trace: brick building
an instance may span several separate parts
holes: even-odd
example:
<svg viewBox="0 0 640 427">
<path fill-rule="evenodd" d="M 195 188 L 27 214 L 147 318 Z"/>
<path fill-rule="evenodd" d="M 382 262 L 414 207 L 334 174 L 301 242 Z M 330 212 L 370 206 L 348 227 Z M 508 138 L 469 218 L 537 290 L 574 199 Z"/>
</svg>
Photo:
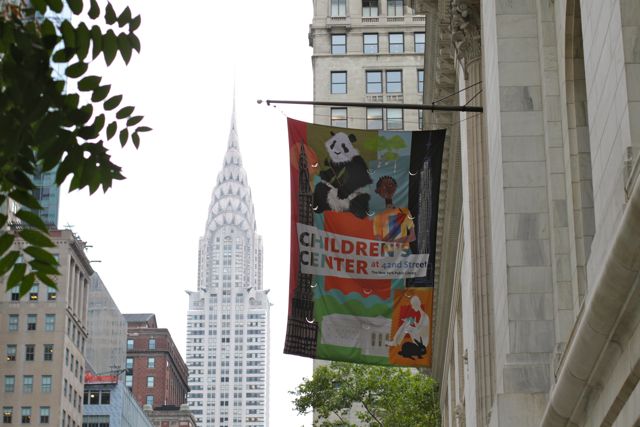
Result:
<svg viewBox="0 0 640 427">
<path fill-rule="evenodd" d="M 186 396 L 189 391 L 187 366 L 178 351 L 168 330 L 163 328 L 158 328 L 154 314 L 124 314 L 128 324 L 127 337 L 127 351 L 125 384 L 132 392 L 140 406 L 149 405 L 153 408 L 168 405 L 179 406 L 186 402 Z"/>
</svg>

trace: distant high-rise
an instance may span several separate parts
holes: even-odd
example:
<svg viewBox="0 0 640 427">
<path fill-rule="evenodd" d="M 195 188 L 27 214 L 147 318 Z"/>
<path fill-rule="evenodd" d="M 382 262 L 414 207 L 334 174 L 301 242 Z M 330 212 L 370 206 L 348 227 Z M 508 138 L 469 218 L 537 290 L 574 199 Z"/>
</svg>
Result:
<svg viewBox="0 0 640 427">
<path fill-rule="evenodd" d="M 188 401 L 200 427 L 228 426 L 263 427 L 268 425 L 269 330 L 269 304 L 267 293 L 262 287 L 262 241 L 256 230 L 253 205 L 245 171 L 242 165 L 234 112 L 226 155 L 214 189 L 205 230 L 199 245 L 198 291 L 189 291 L 189 305 L 187 331 L 187 364 L 189 368 L 189 385 L 191 390 Z"/>
<path fill-rule="evenodd" d="M 60 198 L 60 187 L 56 184 L 55 179 L 58 167 L 57 166 L 50 171 L 37 173 L 31 177 L 35 187 L 33 194 L 43 208 L 40 210 L 34 210 L 33 212 L 39 215 L 46 225 L 53 229 L 57 229 L 58 225 L 59 206 Z"/>
</svg>

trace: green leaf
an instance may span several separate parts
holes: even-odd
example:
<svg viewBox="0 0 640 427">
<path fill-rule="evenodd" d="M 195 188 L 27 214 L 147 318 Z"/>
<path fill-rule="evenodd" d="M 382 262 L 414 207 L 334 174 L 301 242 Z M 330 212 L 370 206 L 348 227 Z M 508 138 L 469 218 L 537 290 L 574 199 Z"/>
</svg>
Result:
<svg viewBox="0 0 640 427">
<path fill-rule="evenodd" d="M 58 50 L 53 54 L 52 59 L 54 63 L 66 63 L 70 61 L 73 57 L 75 54 L 75 50 L 71 48 L 63 48 Z"/>
<path fill-rule="evenodd" d="M 23 251 L 35 259 L 41 262 L 55 266 L 59 265 L 59 263 L 53 255 L 48 251 L 37 246 L 29 246 Z"/>
<path fill-rule="evenodd" d="M 76 39 L 75 30 L 72 25 L 68 20 L 63 20 L 60 26 L 60 29 L 64 42 L 66 48 L 76 48 Z"/>
<path fill-rule="evenodd" d="M 116 121 L 112 121 L 107 127 L 107 139 L 110 140 L 115 134 L 117 130 L 117 123 Z"/>
<path fill-rule="evenodd" d="M 128 135 L 128 130 L 129 129 L 125 128 L 120 131 L 119 136 L 120 143 L 123 147 L 127 143 L 129 134 Z"/>
<path fill-rule="evenodd" d="M 63 8 L 63 4 L 62 0 L 46 0 L 47 5 L 55 12 L 58 13 L 62 12 Z"/>
<path fill-rule="evenodd" d="M 144 126 L 140 126 L 142 127 L 138 127 L 135 132 L 147 132 L 152 130 L 152 128 Z"/>
<path fill-rule="evenodd" d="M 130 8 L 127 6 L 119 16 L 117 20 L 119 27 L 123 27 L 128 24 L 131 19 L 132 16 Z"/>
<path fill-rule="evenodd" d="M 59 273 L 56 267 L 49 264 L 36 260 L 32 260 L 28 263 L 32 268 L 33 269 L 43 273 L 51 275 L 59 275 Z"/>
<path fill-rule="evenodd" d="M 105 19 L 106 23 L 110 25 L 114 24 L 117 20 L 116 14 L 114 9 L 111 3 L 107 3 L 107 5 L 105 11 Z"/>
<path fill-rule="evenodd" d="M 89 76 L 82 78 L 78 83 L 78 89 L 81 91 L 92 91 L 98 87 L 100 83 L 101 79 L 101 77 L 97 76 Z"/>
<path fill-rule="evenodd" d="M 135 50 L 139 53 L 140 53 L 141 47 L 139 38 L 133 33 L 131 33 L 128 35 L 130 44 L 134 50 Z"/>
<path fill-rule="evenodd" d="M 112 30 L 108 30 L 107 33 L 102 36 L 102 50 L 106 64 L 110 65 L 114 60 L 118 50 L 117 37 Z"/>
<path fill-rule="evenodd" d="M 20 297 L 21 297 L 27 294 L 32 287 L 35 281 L 35 277 L 34 273 L 27 273 L 29 274 L 25 275 L 21 282 L 19 287 L 19 291 Z"/>
<path fill-rule="evenodd" d="M 105 86 L 100 86 L 98 87 L 94 90 L 91 98 L 92 102 L 100 102 L 104 100 L 108 95 L 111 87 L 111 85 L 103 85 Z"/>
<path fill-rule="evenodd" d="M 49 36 L 56 35 L 56 32 L 54 24 L 49 19 L 45 19 L 41 22 L 40 27 L 40 31 L 43 36 Z M 44 4 L 44 0 L 36 0 L 39 4 L 40 2 Z M 46 3 L 44 6 L 46 10 Z M 37 2 L 33 2 L 34 4 Z M 43 13 L 45 12 L 41 12 L 39 13 Z"/>
<path fill-rule="evenodd" d="M 26 191 L 20 190 L 15 190 L 9 193 L 9 197 L 11 198 L 20 204 L 30 209 L 38 210 L 42 209 L 42 207 L 34 196 L 30 193 Z"/>
<path fill-rule="evenodd" d="M 127 106 L 120 109 L 116 114 L 116 118 L 118 119 L 122 119 L 130 116 L 133 112 L 135 108 L 136 107 L 131 106 Z"/>
<path fill-rule="evenodd" d="M 77 54 L 79 59 L 83 60 L 87 55 L 89 50 L 91 38 L 90 32 L 88 28 L 84 22 L 80 22 L 76 30 L 76 34 Z"/>
<path fill-rule="evenodd" d="M 21 229 L 18 233 L 25 241 L 33 245 L 43 247 L 54 247 L 55 245 L 49 238 L 49 237 L 41 232 L 31 229 Z"/>
<path fill-rule="evenodd" d="M 94 60 L 102 51 L 102 32 L 100 28 L 96 25 L 91 27 L 90 33 L 92 44 L 92 56 Z"/>
<path fill-rule="evenodd" d="M 125 64 L 128 64 L 131 58 L 132 54 L 132 47 L 130 43 L 129 39 L 127 35 L 123 33 L 120 33 L 117 38 L 118 47 Z"/>
<path fill-rule="evenodd" d="M 98 4 L 96 0 L 90 0 L 90 8 L 88 12 L 89 17 L 92 19 L 97 19 L 100 14 L 100 9 Z"/>
<path fill-rule="evenodd" d="M 4 254 L 9 248 L 13 243 L 16 237 L 12 234 L 6 233 L 0 235 L 0 255 Z"/>
<path fill-rule="evenodd" d="M 122 95 L 117 95 L 110 98 L 106 101 L 105 101 L 103 106 L 105 110 L 109 111 L 114 109 L 115 108 L 121 103 L 122 99 Z"/>
<path fill-rule="evenodd" d="M 6 255 L 4 257 L 0 258 L 0 275 L 3 275 L 14 265 L 18 258 L 20 254 L 19 252 L 14 250 L 10 252 Z"/>
<path fill-rule="evenodd" d="M 26 264 L 22 263 L 19 263 L 14 265 L 12 270 L 7 280 L 6 287 L 7 290 L 11 289 L 17 286 L 19 282 L 23 280 L 26 270 Z"/>
<path fill-rule="evenodd" d="M 47 6 L 45 1 L 43 0 L 32 0 L 31 3 L 32 5 L 36 10 L 38 12 L 41 14 L 43 14 L 46 12 L 46 8 Z"/>
<path fill-rule="evenodd" d="M 131 117 L 127 120 L 126 125 L 129 127 L 135 126 L 136 125 L 142 121 L 143 117 L 144 116 L 135 116 Z"/>
<path fill-rule="evenodd" d="M 83 1 L 81 0 L 67 0 L 68 5 L 71 10 L 75 15 L 79 15 L 82 11 L 83 7 Z"/>
<path fill-rule="evenodd" d="M 129 32 L 131 32 L 131 33 L 138 29 L 141 23 L 141 17 L 142 16 L 138 15 L 136 17 L 132 19 L 129 23 Z"/>
<path fill-rule="evenodd" d="M 38 280 L 43 283 L 47 286 L 54 289 L 58 289 L 57 284 L 54 280 L 53 280 L 46 274 L 42 272 L 38 271 L 35 272 L 35 273 Z"/>
<path fill-rule="evenodd" d="M 139 134 L 134 132 L 131 136 L 133 143 L 136 149 L 139 148 L 140 142 L 140 138 Z"/>
<path fill-rule="evenodd" d="M 30 211 L 25 210 L 21 208 L 16 214 L 16 216 L 24 221 L 30 225 L 44 232 L 48 232 L 48 227 L 40 217 L 40 216 Z"/>
<path fill-rule="evenodd" d="M 70 65 L 66 68 L 65 73 L 68 77 L 74 78 L 78 78 L 84 74 L 87 70 L 88 68 L 88 64 L 84 62 L 77 62 L 71 65 Z"/>
</svg>

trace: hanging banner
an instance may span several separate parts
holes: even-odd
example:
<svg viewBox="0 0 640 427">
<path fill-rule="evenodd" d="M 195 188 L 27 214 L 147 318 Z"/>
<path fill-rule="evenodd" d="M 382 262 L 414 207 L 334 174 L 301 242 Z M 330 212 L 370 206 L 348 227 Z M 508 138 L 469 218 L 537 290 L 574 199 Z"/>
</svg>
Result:
<svg viewBox="0 0 640 427">
<path fill-rule="evenodd" d="M 435 251 L 440 174 L 445 131 L 382 131 L 335 128 L 288 119 L 291 183 L 291 247 L 288 321 L 284 353 L 313 358 L 382 365 L 430 367 L 432 351 L 431 326 L 432 321 Z"/>
</svg>

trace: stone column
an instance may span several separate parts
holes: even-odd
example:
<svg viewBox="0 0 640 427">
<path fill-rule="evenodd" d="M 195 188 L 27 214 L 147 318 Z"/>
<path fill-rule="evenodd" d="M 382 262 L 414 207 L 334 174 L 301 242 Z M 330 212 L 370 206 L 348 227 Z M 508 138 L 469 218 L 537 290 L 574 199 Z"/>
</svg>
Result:
<svg viewBox="0 0 640 427">
<path fill-rule="evenodd" d="M 479 426 L 489 424 L 489 416 L 495 391 L 495 377 L 494 373 L 492 320 L 493 316 L 489 289 L 490 285 L 491 254 L 488 191 L 487 186 L 488 166 L 482 114 L 468 113 L 462 118 L 466 131 L 466 144 L 462 148 L 466 154 L 466 182 L 462 183 L 469 189 L 464 213 L 467 217 L 469 237 L 464 240 L 470 243 L 468 248 L 471 267 L 471 289 L 466 292 L 470 298 L 474 339 L 473 348 L 473 374 L 476 378 L 476 412 L 475 417 Z M 456 58 L 464 75 L 464 84 L 460 97 L 461 103 L 471 106 L 483 106 L 480 24 L 480 5 L 478 0 L 452 0 L 452 20 L 451 24 L 452 36 L 456 51 Z"/>
</svg>

